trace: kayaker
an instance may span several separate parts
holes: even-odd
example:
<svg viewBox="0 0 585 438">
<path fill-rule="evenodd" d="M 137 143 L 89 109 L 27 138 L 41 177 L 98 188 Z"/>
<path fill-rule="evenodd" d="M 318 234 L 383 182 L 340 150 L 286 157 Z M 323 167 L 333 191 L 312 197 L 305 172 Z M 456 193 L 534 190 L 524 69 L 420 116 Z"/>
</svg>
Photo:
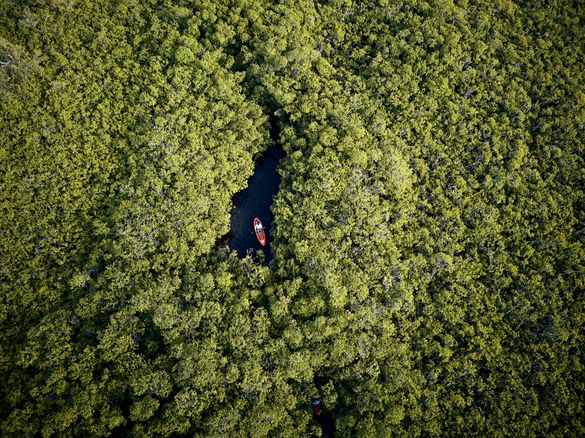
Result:
<svg viewBox="0 0 585 438">
<path fill-rule="evenodd" d="M 263 226 L 259 218 L 255 217 L 257 218 L 254 218 L 254 223 L 253 228 L 257 238 L 259 242 L 262 246 L 266 246 L 266 234 L 263 228 Z"/>
<path fill-rule="evenodd" d="M 321 401 L 317 399 L 312 402 L 312 409 L 316 416 L 321 416 L 320 402 Z"/>
</svg>

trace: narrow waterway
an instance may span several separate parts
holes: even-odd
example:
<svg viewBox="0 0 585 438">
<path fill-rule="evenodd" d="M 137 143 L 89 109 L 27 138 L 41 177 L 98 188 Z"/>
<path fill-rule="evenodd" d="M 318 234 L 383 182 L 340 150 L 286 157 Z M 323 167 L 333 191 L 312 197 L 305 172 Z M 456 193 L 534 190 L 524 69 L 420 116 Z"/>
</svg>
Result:
<svg viewBox="0 0 585 438">
<path fill-rule="evenodd" d="M 280 177 L 277 172 L 278 163 L 284 155 L 284 151 L 278 141 L 278 128 L 276 120 L 271 117 L 271 136 L 273 143 L 263 156 L 257 161 L 254 173 L 249 180 L 247 188 L 234 195 L 234 206 L 231 216 L 231 231 L 228 243 L 229 247 L 237 251 L 239 257 L 244 257 L 250 249 L 254 251 L 264 250 L 266 263 L 271 259 L 271 247 L 272 241 L 271 230 L 273 219 L 271 209 L 272 199 L 278 191 L 280 183 Z M 256 237 L 253 228 L 253 221 L 255 217 L 260 218 L 267 234 L 267 242 L 265 247 L 261 246 Z"/>
</svg>

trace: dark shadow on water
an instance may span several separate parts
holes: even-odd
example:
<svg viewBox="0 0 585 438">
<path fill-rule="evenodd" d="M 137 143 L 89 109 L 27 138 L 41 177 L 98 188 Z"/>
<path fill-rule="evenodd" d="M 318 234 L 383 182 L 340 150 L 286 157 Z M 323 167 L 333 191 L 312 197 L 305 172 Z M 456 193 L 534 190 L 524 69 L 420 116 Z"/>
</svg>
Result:
<svg viewBox="0 0 585 438">
<path fill-rule="evenodd" d="M 274 195 L 279 191 L 280 177 L 277 172 L 277 166 L 280 159 L 284 157 L 284 152 L 278 141 L 277 122 L 271 117 L 271 136 L 274 142 L 264 155 L 257 161 L 254 173 L 249 180 L 247 188 L 238 193 L 234 197 L 234 207 L 231 214 L 231 231 L 228 243 L 230 248 L 237 251 L 239 257 L 244 257 L 249 249 L 256 250 L 263 250 L 265 255 L 265 261 L 269 262 L 271 258 L 271 245 L 272 241 L 271 230 L 273 216 L 270 209 Z M 253 221 L 254 217 L 260 218 L 267 232 L 267 243 L 265 247 L 261 246 L 256 237 L 253 228 Z"/>
<path fill-rule="evenodd" d="M 331 413 L 323 413 L 319 418 L 314 415 L 321 428 L 324 437 L 331 438 L 335 436 L 335 421 Z"/>
</svg>

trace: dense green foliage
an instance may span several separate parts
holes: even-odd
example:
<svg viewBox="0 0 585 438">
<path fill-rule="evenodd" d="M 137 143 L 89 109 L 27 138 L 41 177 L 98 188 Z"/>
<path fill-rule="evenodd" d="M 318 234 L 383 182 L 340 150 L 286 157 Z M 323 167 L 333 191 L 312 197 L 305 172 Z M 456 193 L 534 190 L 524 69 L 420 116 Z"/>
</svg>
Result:
<svg viewBox="0 0 585 438">
<path fill-rule="evenodd" d="M 440 435 L 584 435 L 583 341 L 583 188 L 585 113 L 584 10 L 580 2 L 550 1 L 384 0 L 354 3 L 350 0 L 270 2 L 260 1 L 5 0 L 0 6 L 0 333 L 0 435 L 303 436 L 320 433 L 308 404 L 316 396 L 334 416 L 339 436 Z M 245 186 L 258 156 L 270 145 L 268 115 L 275 113 L 286 158 L 280 163 L 281 188 L 274 202 L 273 258 L 268 267 L 249 257 L 241 259 L 214 243 L 228 232 L 232 195 Z"/>
</svg>

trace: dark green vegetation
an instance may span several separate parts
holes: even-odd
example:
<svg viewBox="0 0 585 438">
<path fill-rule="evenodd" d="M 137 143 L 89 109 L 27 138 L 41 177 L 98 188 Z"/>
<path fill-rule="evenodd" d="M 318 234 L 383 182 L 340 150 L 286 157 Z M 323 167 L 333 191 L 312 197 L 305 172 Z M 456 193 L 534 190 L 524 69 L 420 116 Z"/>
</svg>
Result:
<svg viewBox="0 0 585 438">
<path fill-rule="evenodd" d="M 583 187 L 585 112 L 583 7 L 579 1 L 384 1 L 372 2 L 160 1 L 4 0 L 0 6 L 0 336 L 0 435 L 116 435 L 303 436 L 320 433 L 308 403 L 317 396 L 335 417 L 339 436 L 439 435 L 581 435 L 585 433 L 583 352 Z M 214 245 L 228 230 L 232 195 L 245 186 L 256 157 L 270 145 L 268 114 L 276 114 L 286 155 L 280 165 L 282 184 L 274 203 L 273 260 L 266 267 Z"/>
</svg>

